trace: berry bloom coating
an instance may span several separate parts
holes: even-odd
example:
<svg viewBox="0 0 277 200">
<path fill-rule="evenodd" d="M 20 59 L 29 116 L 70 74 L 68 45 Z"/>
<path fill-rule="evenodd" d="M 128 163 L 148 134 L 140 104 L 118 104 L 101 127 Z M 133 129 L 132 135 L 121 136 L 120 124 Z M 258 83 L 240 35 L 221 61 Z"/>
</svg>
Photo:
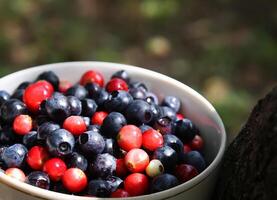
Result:
<svg viewBox="0 0 277 200">
<path fill-rule="evenodd" d="M 182 164 L 177 166 L 176 165 L 175 172 L 176 177 L 180 180 L 178 181 L 185 182 L 189 180 L 198 175 L 198 172 L 196 168 L 191 165 L 186 164 Z"/>
<path fill-rule="evenodd" d="M 47 151 L 44 147 L 40 146 L 35 146 L 31 148 L 27 154 L 26 160 L 29 166 L 34 170 L 41 170 L 43 167 L 44 163 L 48 160 L 49 156 L 48 152 Z"/>
<path fill-rule="evenodd" d="M 118 189 L 112 193 L 110 197 L 113 198 L 117 198 L 130 197 L 129 193 L 125 190 L 123 189 Z"/>
<path fill-rule="evenodd" d="M 117 159 L 116 162 L 116 175 L 120 177 L 125 177 L 128 173 L 128 169 L 125 164 L 125 160 L 121 158 L 119 159 Z"/>
<path fill-rule="evenodd" d="M 84 117 L 78 116 L 71 116 L 67 118 L 66 118 L 63 124 L 63 128 L 67 130 L 72 133 L 72 134 L 76 136 L 80 135 L 86 131 L 87 129 L 85 122 L 83 118 Z"/>
<path fill-rule="evenodd" d="M 161 174 L 164 172 L 164 168 L 162 164 L 159 160 L 155 159 L 153 159 L 153 161 L 152 159 L 146 168 L 146 174 L 150 177 L 152 178 Z"/>
<path fill-rule="evenodd" d="M 192 141 L 190 141 L 189 145 L 192 150 L 202 151 L 200 150 L 202 150 L 204 145 L 204 141 L 201 136 L 197 135 L 196 134 Z"/>
<path fill-rule="evenodd" d="M 64 161 L 59 158 L 52 158 L 45 162 L 44 166 L 43 167 L 43 171 L 47 173 L 52 181 L 59 181 L 64 174 L 67 168 L 67 167 Z"/>
<path fill-rule="evenodd" d="M 58 88 L 61 93 L 66 93 L 67 90 L 72 87 L 72 83 L 66 80 L 61 80 L 59 84 L 59 87 Z"/>
<path fill-rule="evenodd" d="M 105 86 L 104 85 L 104 78 L 102 74 L 96 71 L 91 70 L 86 72 L 82 75 L 82 76 L 80 80 L 80 84 L 84 86 L 88 83 L 95 83 L 97 84 L 101 87 Z"/>
<path fill-rule="evenodd" d="M 126 154 L 125 159 L 125 165 L 127 166 L 128 170 L 132 172 L 132 173 L 139 172 L 143 172 L 149 163 L 149 157 L 147 153 L 144 150 L 140 149 L 132 149 Z"/>
<path fill-rule="evenodd" d="M 28 133 L 32 130 L 32 118 L 28 115 L 18 115 L 15 119 L 13 123 L 13 129 L 15 132 L 16 133 L 20 135 L 24 135 Z"/>
<path fill-rule="evenodd" d="M 108 82 L 106 86 L 106 90 L 111 93 L 111 92 L 119 90 L 123 90 L 128 91 L 128 84 L 123 80 L 119 78 L 114 78 L 112 79 Z"/>
<path fill-rule="evenodd" d="M 104 120 L 108 114 L 107 112 L 103 111 L 98 111 L 97 113 L 96 111 L 92 117 L 91 122 L 92 120 L 92 124 L 95 124 L 101 126 Z"/>
<path fill-rule="evenodd" d="M 24 173 L 21 169 L 17 168 L 8 168 L 5 172 L 5 174 L 9 176 L 14 178 L 23 182 L 25 181 L 26 177 Z"/>
<path fill-rule="evenodd" d="M 159 132 L 153 129 L 148 129 L 150 130 L 145 131 L 142 136 L 142 146 L 146 149 L 150 151 L 155 151 L 157 148 L 162 147 L 164 142 L 163 137 Z"/>
<path fill-rule="evenodd" d="M 130 174 L 124 181 L 124 188 L 130 195 L 131 196 L 136 196 L 146 194 L 148 190 L 149 186 L 149 181 L 146 175 L 139 173 L 132 173 L 134 174 Z"/>
<path fill-rule="evenodd" d="M 62 178 L 62 182 L 65 188 L 69 191 L 73 193 L 77 193 L 80 192 L 86 188 L 87 184 L 87 179 L 86 175 L 81 169 L 77 168 L 71 168 L 67 170 L 66 170 Z"/>
<path fill-rule="evenodd" d="M 142 144 L 142 135 L 141 130 L 137 127 L 133 125 L 127 125 L 123 127 L 122 127 L 118 134 L 117 139 L 118 144 L 123 150 L 128 151 L 135 148 L 140 148 Z"/>
</svg>

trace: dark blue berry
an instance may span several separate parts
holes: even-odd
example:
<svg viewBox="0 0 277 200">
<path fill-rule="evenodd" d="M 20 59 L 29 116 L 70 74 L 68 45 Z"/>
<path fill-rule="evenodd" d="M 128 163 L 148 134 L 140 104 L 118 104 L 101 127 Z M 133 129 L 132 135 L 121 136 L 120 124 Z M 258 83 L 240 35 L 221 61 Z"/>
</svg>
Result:
<svg viewBox="0 0 277 200">
<path fill-rule="evenodd" d="M 103 153 L 108 153 L 112 155 L 116 155 L 118 151 L 118 147 L 116 141 L 114 139 L 110 138 L 106 138 L 105 141 L 105 149 L 104 147 Z"/>
<path fill-rule="evenodd" d="M 84 99 L 81 101 L 82 105 L 82 115 L 87 117 L 91 117 L 96 111 L 98 107 L 95 101 L 91 99 L 86 99 L 88 98 Z"/>
<path fill-rule="evenodd" d="M 88 117 L 83 117 L 83 119 L 87 128 L 88 127 L 90 126 L 91 119 Z"/>
<path fill-rule="evenodd" d="M 52 84 L 52 85 L 56 91 L 57 89 L 58 91 L 59 84 L 60 80 L 59 82 L 59 77 L 52 71 L 46 71 L 42 73 L 38 76 L 37 80 L 45 80 Z"/>
<path fill-rule="evenodd" d="M 154 154 L 153 155 L 153 159 L 157 159 L 161 161 L 163 165 L 166 172 L 170 172 L 173 171 L 177 163 L 177 159 L 178 159 L 176 151 L 172 148 L 168 146 L 164 146 L 155 150 Z"/>
<path fill-rule="evenodd" d="M 21 101 L 23 100 L 23 95 L 25 91 L 25 89 L 16 89 L 12 95 L 11 98 L 13 99 L 17 99 Z"/>
<path fill-rule="evenodd" d="M 127 124 L 125 117 L 120 113 L 116 112 L 111 112 L 104 120 L 102 125 L 101 128 L 101 132 L 106 136 L 111 138 L 115 138 L 122 127 Z"/>
<path fill-rule="evenodd" d="M 66 163 L 68 168 L 78 168 L 82 170 L 82 171 L 86 171 L 88 166 L 88 162 L 86 158 L 83 155 L 76 152 L 73 152 L 73 153 L 69 155 L 66 159 Z"/>
<path fill-rule="evenodd" d="M 27 134 L 23 136 L 22 142 L 28 149 L 36 145 L 37 143 L 37 131 L 32 131 Z"/>
<path fill-rule="evenodd" d="M 183 144 L 181 140 L 177 137 L 175 135 L 169 134 L 165 134 L 164 136 L 163 134 L 164 144 L 165 146 L 169 146 L 174 149 L 177 153 L 183 152 Z"/>
<path fill-rule="evenodd" d="M 178 112 L 179 111 L 181 106 L 181 102 L 180 99 L 174 96 L 167 96 L 163 99 L 162 104 L 164 106 L 165 106 L 169 107 L 175 111 L 176 112 Z"/>
<path fill-rule="evenodd" d="M 161 106 L 160 109 L 160 116 L 163 117 L 167 117 L 171 119 L 173 121 L 177 120 L 176 119 L 176 112 L 171 108 L 167 106 Z"/>
<path fill-rule="evenodd" d="M 143 124 L 144 125 L 142 125 L 139 127 L 142 133 L 143 133 L 148 130 L 151 129 L 153 129 L 151 126 Z"/>
<path fill-rule="evenodd" d="M 49 190 L 50 186 L 50 181 L 49 177 L 45 172 L 39 171 L 34 171 L 30 173 L 26 178 L 26 183 L 28 183 L 29 184 L 40 188 Z"/>
<path fill-rule="evenodd" d="M 171 134 L 172 132 L 172 126 L 173 124 L 171 119 L 167 117 L 162 117 L 155 121 L 154 126 L 153 124 L 154 129 L 158 130 L 163 134 Z"/>
<path fill-rule="evenodd" d="M 18 136 L 13 132 L 12 128 L 8 127 L 4 127 L 0 132 L 0 144 L 6 145 L 10 145 L 15 143 L 18 138 Z"/>
<path fill-rule="evenodd" d="M 93 174 L 99 177 L 105 178 L 106 177 L 110 176 L 114 174 L 116 169 L 116 158 L 113 156 L 107 153 L 103 153 L 105 154 L 99 154 L 97 155 L 95 160 L 93 161 L 92 166 Z"/>
<path fill-rule="evenodd" d="M 195 126 L 192 122 L 191 120 L 184 118 L 186 119 L 179 120 L 176 122 L 175 127 L 175 135 L 185 143 L 187 143 L 191 141 L 195 136 L 198 132 L 197 128 Z"/>
<path fill-rule="evenodd" d="M 87 131 L 85 132 L 79 136 L 78 141 L 80 147 L 82 151 L 88 155 L 94 155 L 102 153 L 105 147 L 105 142 L 103 137 L 98 133 L 100 132 L 92 131 Z"/>
<path fill-rule="evenodd" d="M 144 90 L 146 93 L 148 90 L 148 89 L 144 83 L 140 82 L 132 82 L 129 86 L 129 88 L 140 88 Z"/>
<path fill-rule="evenodd" d="M 82 109 L 82 104 L 81 102 L 77 97 L 73 96 L 68 96 L 67 98 L 70 109 L 70 115 L 81 115 Z"/>
<path fill-rule="evenodd" d="M 112 75 L 111 79 L 114 78 L 119 78 L 123 80 L 127 83 L 131 82 L 130 81 L 130 78 L 128 73 L 124 70 L 120 70 L 116 72 Z"/>
<path fill-rule="evenodd" d="M 99 133 L 100 135 L 100 126 L 98 125 L 90 125 L 87 127 L 87 131 L 94 131 Z"/>
<path fill-rule="evenodd" d="M 178 185 L 179 183 L 178 179 L 174 176 L 170 174 L 166 173 L 164 174 L 162 174 L 154 178 L 151 183 L 150 188 L 151 193 L 153 193 L 163 191 L 169 189 Z"/>
<path fill-rule="evenodd" d="M 199 173 L 203 171 L 206 167 L 206 163 L 202 155 L 197 151 L 191 151 L 186 154 L 185 161 L 186 163 L 191 165 L 195 167 Z"/>
<path fill-rule="evenodd" d="M 15 167 L 19 167 L 19 168 L 23 166 L 25 162 L 25 157 L 28 151 L 26 147 L 24 145 L 20 144 L 15 144 L 13 145 L 8 147 L 3 151 L 2 158 L 5 163 L 5 164 L 8 168 Z"/>
<path fill-rule="evenodd" d="M 12 123 L 15 117 L 21 114 L 27 114 L 28 111 L 27 110 L 26 106 L 22 101 L 15 99 L 10 99 L 7 101 L 1 106 L 0 111 L 0 115 L 3 121 L 3 122 L 8 123 Z"/>
<path fill-rule="evenodd" d="M 124 183 L 122 179 L 116 176 L 108 176 L 108 177 L 104 179 L 108 182 L 111 189 L 111 192 L 113 192 L 117 190 L 119 188 L 123 187 L 123 185 Z"/>
<path fill-rule="evenodd" d="M 152 120 L 153 114 L 151 110 L 150 105 L 146 102 L 142 100 L 134 100 L 128 107 L 125 114 L 126 118 L 128 121 L 128 123 L 132 124 L 139 125 L 150 122 Z"/>
<path fill-rule="evenodd" d="M 10 95 L 7 91 L 1 90 L 0 91 L 0 108 L 2 104 L 3 106 L 4 103 L 10 99 Z"/>
<path fill-rule="evenodd" d="M 32 82 L 24 81 L 26 82 L 22 82 L 17 88 L 18 89 L 26 89 L 31 83 Z"/>
<path fill-rule="evenodd" d="M 73 86 L 66 91 L 66 95 L 69 96 L 74 96 L 80 99 L 81 100 L 87 97 L 88 93 L 84 86 L 77 84 Z"/>
<path fill-rule="evenodd" d="M 106 100 L 104 104 L 105 108 L 108 112 L 116 111 L 117 112 L 124 113 L 124 112 L 128 106 L 133 100 L 133 98 L 128 92 L 121 90 L 117 91 L 113 91 L 109 96 L 108 100 Z"/>
<path fill-rule="evenodd" d="M 111 193 L 111 188 L 108 182 L 104 180 L 99 179 L 97 180 L 92 180 L 89 182 L 88 189 L 88 194 L 96 197 L 109 197 Z"/>
<path fill-rule="evenodd" d="M 146 93 L 144 89 L 142 88 L 130 88 L 129 91 L 130 95 L 135 99 L 140 99 L 144 100 L 146 97 Z"/>
<path fill-rule="evenodd" d="M 94 99 L 97 97 L 98 97 L 99 94 L 102 89 L 98 84 L 94 83 L 87 83 L 85 86 L 85 87 L 88 92 L 88 97 Z"/>
<path fill-rule="evenodd" d="M 161 111 L 160 107 L 156 104 L 150 104 L 150 108 L 152 113 L 152 120 L 148 123 L 152 125 L 161 117 Z"/>
<path fill-rule="evenodd" d="M 98 94 L 93 97 L 93 98 L 97 104 L 97 105 L 101 107 L 104 106 L 105 101 L 107 101 L 109 97 L 109 93 L 104 89 L 101 89 Z"/>
<path fill-rule="evenodd" d="M 37 134 L 37 138 L 40 140 L 45 140 L 47 137 L 49 135 L 54 131 L 58 129 L 60 129 L 60 125 L 56 124 L 52 122 L 46 122 L 42 124 L 38 127 L 37 132 L 38 132 Z"/>
<path fill-rule="evenodd" d="M 146 94 L 145 101 L 150 104 L 154 104 L 158 105 L 159 103 L 158 98 L 155 94 L 151 92 L 147 92 Z"/>
</svg>

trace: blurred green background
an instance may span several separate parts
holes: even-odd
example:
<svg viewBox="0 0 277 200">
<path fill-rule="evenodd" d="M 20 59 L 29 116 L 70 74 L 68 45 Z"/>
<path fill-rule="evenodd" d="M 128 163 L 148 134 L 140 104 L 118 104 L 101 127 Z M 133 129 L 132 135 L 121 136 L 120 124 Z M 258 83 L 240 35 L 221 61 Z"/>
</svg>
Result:
<svg viewBox="0 0 277 200">
<path fill-rule="evenodd" d="M 277 71 L 277 4 L 275 0 L 266 1 L 254 0 L 250 1 L 232 0 L 129 0 L 117 0 L 113 1 L 103 0 L 25 0 L 0 0 L 0 75 L 3 76 L 16 70 L 41 64 L 66 61 L 85 60 L 93 60 L 119 62 L 141 66 L 164 73 L 185 83 L 197 90 L 213 103 L 223 118 L 228 132 L 234 135 L 242 126 L 255 102 L 267 92 L 276 83 Z"/>
</svg>

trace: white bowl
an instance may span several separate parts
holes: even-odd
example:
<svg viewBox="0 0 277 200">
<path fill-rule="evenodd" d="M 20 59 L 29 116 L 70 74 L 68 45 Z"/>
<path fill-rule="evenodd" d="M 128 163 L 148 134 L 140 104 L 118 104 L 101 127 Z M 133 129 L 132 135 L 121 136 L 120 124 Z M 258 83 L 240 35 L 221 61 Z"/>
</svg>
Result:
<svg viewBox="0 0 277 200">
<path fill-rule="evenodd" d="M 133 80 L 142 81 L 153 91 L 157 94 L 160 99 L 167 95 L 174 95 L 180 98 L 182 102 L 182 112 L 195 123 L 200 130 L 205 142 L 204 151 L 206 160 L 209 164 L 207 168 L 200 174 L 187 182 L 165 191 L 148 195 L 126 198 L 132 200 L 143 200 L 152 199 L 150 200 L 173 199 L 209 200 L 214 187 L 217 177 L 218 170 L 224 153 L 226 142 L 226 135 L 223 123 L 217 112 L 209 102 L 197 92 L 182 83 L 159 73 L 137 67 L 121 64 L 101 62 L 67 62 L 61 63 L 49 64 L 27 69 L 11 74 L 0 79 L 0 90 L 6 90 L 11 93 L 21 82 L 34 80 L 39 73 L 48 70 L 54 71 L 61 79 L 65 79 L 73 82 L 77 82 L 85 71 L 92 69 L 103 72 L 106 82 L 115 71 L 123 69 L 129 73 Z M 14 200 L 19 199 L 24 200 L 47 199 L 70 200 L 92 200 L 101 198 L 83 197 L 63 194 L 38 188 L 16 180 L 0 172 L 0 199 Z"/>
</svg>

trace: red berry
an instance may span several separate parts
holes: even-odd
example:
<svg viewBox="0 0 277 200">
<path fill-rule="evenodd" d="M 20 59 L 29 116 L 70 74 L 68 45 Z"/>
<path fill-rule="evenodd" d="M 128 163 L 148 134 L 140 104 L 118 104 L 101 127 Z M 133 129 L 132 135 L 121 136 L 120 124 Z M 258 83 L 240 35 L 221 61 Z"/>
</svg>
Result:
<svg viewBox="0 0 277 200">
<path fill-rule="evenodd" d="M 69 191 L 73 193 L 77 193 L 80 192 L 86 188 L 87 184 L 87 179 L 86 175 L 81 169 L 77 168 L 71 168 L 66 170 L 62 178 L 62 182 L 64 187 Z"/>
<path fill-rule="evenodd" d="M 66 93 L 67 90 L 71 87 L 72 87 L 72 83 L 66 80 L 61 80 L 59 84 L 59 88 L 58 88 L 61 93 Z"/>
<path fill-rule="evenodd" d="M 49 82 L 45 81 L 39 81 L 35 83 L 30 85 L 26 88 L 24 93 L 23 96 L 23 100 L 27 107 L 31 112 L 35 112 L 39 111 L 40 106 L 41 102 L 50 97 L 51 97 L 54 91 L 53 87 Z"/>
<path fill-rule="evenodd" d="M 18 115 L 15 119 L 13 123 L 13 128 L 14 132 L 20 135 L 24 135 L 28 133 L 32 130 L 32 118 L 28 115 Z"/>
<path fill-rule="evenodd" d="M 5 174 L 9 176 L 14 178 L 23 182 L 25 181 L 26 177 L 24 173 L 21 169 L 17 168 L 8 168 L 5 172 Z"/>
<path fill-rule="evenodd" d="M 140 148 L 142 144 L 142 135 L 141 130 L 137 127 L 133 125 L 124 125 L 126 126 L 122 127 L 117 136 L 117 140 L 119 147 L 126 151 L 130 151 L 132 149 L 136 148 Z"/>
<path fill-rule="evenodd" d="M 132 196 L 137 196 L 142 195 L 147 193 L 149 186 L 149 181 L 146 175 L 139 173 L 132 173 L 134 174 L 130 174 L 124 181 L 124 189 Z"/>
<path fill-rule="evenodd" d="M 97 111 L 99 112 L 95 112 L 94 115 L 93 114 L 91 121 L 92 119 L 92 124 L 100 125 L 101 126 L 104 120 L 108 114 L 107 112 L 103 111 Z"/>
<path fill-rule="evenodd" d="M 193 150 L 201 151 L 203 149 L 204 143 L 204 142 L 201 136 L 197 135 L 195 135 L 195 136 L 191 142 L 189 144 L 190 148 Z"/>
<path fill-rule="evenodd" d="M 120 158 L 121 159 L 117 159 L 116 162 L 116 175 L 120 177 L 124 177 L 128 174 L 128 170 L 125 164 L 125 163 L 124 159 Z"/>
<path fill-rule="evenodd" d="M 112 192 L 112 193 L 110 197 L 113 198 L 117 198 L 130 197 L 129 193 L 125 190 L 123 189 L 117 189 L 116 191 Z"/>
<path fill-rule="evenodd" d="M 48 152 L 47 151 L 44 147 L 39 146 L 35 146 L 31 148 L 27 154 L 27 156 L 26 160 L 29 166 L 34 170 L 41 170 L 45 162 L 48 160 L 49 156 Z"/>
<path fill-rule="evenodd" d="M 80 82 L 81 85 L 86 85 L 88 83 L 95 83 L 99 85 L 101 87 L 105 86 L 104 85 L 104 78 L 102 74 L 96 71 L 91 70 L 86 72 L 82 75 Z"/>
<path fill-rule="evenodd" d="M 59 158 L 52 158 L 48 160 L 47 160 L 44 165 L 43 167 L 43 171 L 47 173 L 52 181 L 59 181 L 64 174 L 67 169 L 67 167 L 64 161 Z"/>
<path fill-rule="evenodd" d="M 71 116 L 67 118 L 66 118 L 63 124 L 63 128 L 67 130 L 72 133 L 72 134 L 76 136 L 80 135 L 86 131 L 87 129 L 84 119 L 80 116 Z"/>
<path fill-rule="evenodd" d="M 106 90 L 109 92 L 120 90 L 123 90 L 128 91 L 128 84 L 122 79 L 118 78 L 114 78 L 112 79 L 108 82 L 106 86 Z"/>
<path fill-rule="evenodd" d="M 148 165 L 149 163 L 149 157 L 147 153 L 144 150 L 140 149 L 131 149 L 126 155 L 124 161 L 125 159 L 125 165 L 127 166 L 128 170 L 134 173 L 137 172 L 143 172 Z"/>
<path fill-rule="evenodd" d="M 180 113 L 178 113 L 176 114 L 177 120 L 181 120 L 184 119 L 184 115 Z"/>
<path fill-rule="evenodd" d="M 193 150 L 191 148 L 188 144 L 184 144 L 183 149 L 184 149 L 184 153 L 187 153 Z"/>
<path fill-rule="evenodd" d="M 155 151 L 157 148 L 162 147 L 164 142 L 163 137 L 159 132 L 153 129 L 149 129 L 143 133 L 142 138 L 142 146 L 146 149 L 150 151 Z"/>
<path fill-rule="evenodd" d="M 198 170 L 197 172 L 196 168 L 191 165 L 186 164 L 182 164 L 177 166 L 176 165 L 175 173 L 176 177 L 182 182 L 185 182 L 189 180 L 198 175 Z"/>
</svg>

